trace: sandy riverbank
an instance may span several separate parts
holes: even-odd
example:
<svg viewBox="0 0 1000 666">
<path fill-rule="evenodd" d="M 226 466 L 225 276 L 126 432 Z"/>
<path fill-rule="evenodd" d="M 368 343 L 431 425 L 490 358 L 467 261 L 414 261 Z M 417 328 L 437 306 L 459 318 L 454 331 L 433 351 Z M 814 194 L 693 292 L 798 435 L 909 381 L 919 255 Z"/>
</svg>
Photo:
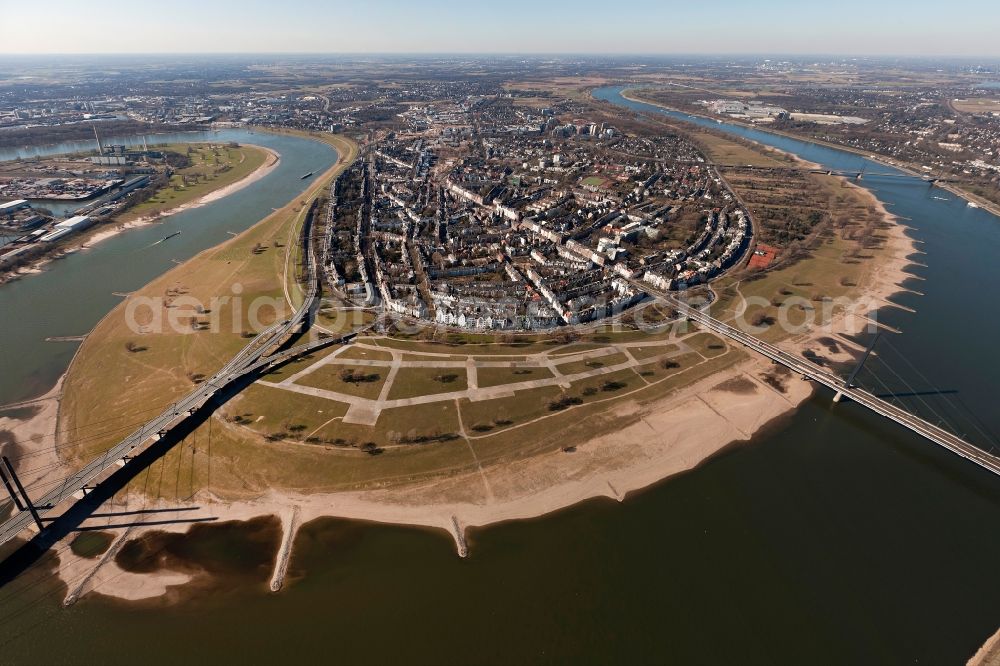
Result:
<svg viewBox="0 0 1000 666">
<path fill-rule="evenodd" d="M 169 216 L 200 207 L 228 196 L 260 180 L 272 172 L 280 162 L 280 155 L 273 150 L 265 147 L 253 144 L 244 144 L 258 149 L 267 153 L 267 157 L 262 165 L 241 179 L 221 188 L 212 191 L 190 202 L 172 208 L 116 225 L 111 228 L 102 229 L 82 242 L 81 247 L 85 248 L 91 246 L 129 229 L 145 226 Z"/>
<path fill-rule="evenodd" d="M 63 379 L 61 377 L 54 387 L 45 394 L 34 399 L 7 406 L 0 413 L 0 453 L 9 457 L 17 470 L 23 484 L 29 487 L 47 483 L 64 477 L 66 472 L 56 452 L 55 445 L 59 403 L 62 395 Z"/>
<path fill-rule="evenodd" d="M 459 555 L 465 555 L 465 529 L 511 520 L 537 517 L 600 496 L 622 501 L 627 494 L 692 468 L 734 442 L 745 442 L 768 422 L 788 412 L 811 394 L 811 385 L 796 378 L 787 378 L 782 392 L 761 380 L 771 363 L 752 358 L 648 406 L 629 401 L 615 407 L 614 416 L 635 416 L 633 423 L 622 430 L 579 445 L 573 453 L 558 451 L 509 464 L 487 467 L 478 472 L 416 485 L 376 490 L 321 494 L 271 491 L 252 501 L 225 502 L 213 497 L 197 497 L 198 510 L 156 514 L 156 520 L 208 518 L 245 521 L 263 515 L 294 516 L 295 520 L 282 519 L 284 528 L 327 516 L 443 529 L 453 536 Z M 112 560 L 104 563 L 76 594 L 92 591 L 127 600 L 156 597 L 189 580 L 190 576 L 169 570 L 142 575 L 125 572 Z M 73 581 L 81 581 L 96 564 L 65 551 L 60 554 L 60 576 L 74 589 Z M 183 523 L 133 528 L 130 539 L 150 530 L 186 531 L 189 524 Z M 87 526 L 107 528 L 107 519 L 88 521 Z M 141 497 L 128 498 L 126 506 L 145 504 Z M 287 551 L 278 561 L 276 570 L 287 564 Z M 280 587 L 280 573 L 272 587 Z M 178 508 L 162 505 L 155 508 Z"/>
<path fill-rule="evenodd" d="M 967 666 L 995 666 L 1000 665 L 1000 630 L 999 630 L 991 636 L 967 662 Z"/>
</svg>

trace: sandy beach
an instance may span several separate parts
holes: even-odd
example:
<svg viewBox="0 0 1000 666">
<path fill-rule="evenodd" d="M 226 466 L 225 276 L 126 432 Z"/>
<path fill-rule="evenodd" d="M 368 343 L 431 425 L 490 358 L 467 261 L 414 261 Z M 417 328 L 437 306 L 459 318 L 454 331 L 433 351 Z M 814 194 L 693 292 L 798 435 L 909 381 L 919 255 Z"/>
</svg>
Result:
<svg viewBox="0 0 1000 666">
<path fill-rule="evenodd" d="M 55 449 L 59 403 L 62 395 L 63 379 L 61 377 L 54 387 L 42 396 L 10 406 L 3 406 L 5 411 L 0 413 L 0 453 L 9 457 L 20 471 L 19 476 L 26 487 L 64 477 L 65 471 Z"/>
<path fill-rule="evenodd" d="M 303 494 L 272 491 L 252 501 L 226 502 L 214 497 L 197 497 L 199 509 L 157 514 L 157 520 L 211 518 L 218 521 L 245 520 L 264 515 L 282 516 L 284 539 L 291 542 L 293 535 L 286 532 L 314 519 L 328 516 L 436 528 L 451 534 L 459 556 L 467 555 L 464 530 L 510 520 L 534 518 L 599 496 L 622 502 L 626 495 L 690 469 L 735 442 L 745 442 L 769 422 L 788 412 L 812 394 L 811 384 L 791 377 L 782 392 L 761 380 L 772 364 L 760 359 L 750 359 L 647 406 L 628 401 L 615 407 L 615 416 L 635 416 L 637 421 L 623 430 L 585 442 L 571 454 L 558 451 L 509 464 L 483 468 L 480 472 L 414 485 L 376 490 L 322 494 Z M 121 570 L 111 559 L 95 567 L 95 561 L 77 557 L 67 550 L 60 553 L 60 574 L 77 596 L 90 591 L 129 600 L 157 597 L 191 579 L 189 575 L 169 570 L 140 575 Z M 189 524 L 183 523 L 133 528 L 128 538 L 135 538 L 147 530 L 186 531 Z M 183 507 L 150 504 L 137 496 L 126 499 L 126 506 L 143 504 L 149 508 L 167 509 Z M 107 519 L 87 521 L 88 527 L 107 527 Z M 289 553 L 284 553 L 275 566 L 283 571 Z M 101 571 L 80 585 L 82 577 L 95 568 Z M 280 576 L 271 588 L 281 588 Z"/>
<path fill-rule="evenodd" d="M 997 666 L 1000 662 L 1000 630 L 988 638 L 986 641 L 968 661 L 966 666 Z"/>
</svg>

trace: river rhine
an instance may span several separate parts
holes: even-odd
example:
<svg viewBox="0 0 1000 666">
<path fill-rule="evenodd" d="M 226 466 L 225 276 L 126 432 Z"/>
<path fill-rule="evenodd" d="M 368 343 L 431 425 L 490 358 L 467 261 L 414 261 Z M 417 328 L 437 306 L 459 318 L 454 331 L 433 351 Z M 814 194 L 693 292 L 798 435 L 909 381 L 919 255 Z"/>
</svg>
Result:
<svg viewBox="0 0 1000 666">
<path fill-rule="evenodd" d="M 309 184 L 299 178 L 308 171 L 323 172 L 337 160 L 336 150 L 326 144 L 291 136 L 232 129 L 218 132 L 152 135 L 148 142 L 165 143 L 180 141 L 236 141 L 269 147 L 282 156 L 277 167 L 263 179 L 222 199 L 164 218 L 161 222 L 126 231 L 48 265 L 43 272 L 0 286 L 0 311 L 3 321 L 0 340 L 3 350 L 3 371 L 0 375 L 0 405 L 36 396 L 50 388 L 66 368 L 77 344 L 45 342 L 46 337 L 85 335 L 122 298 L 113 294 L 135 290 L 183 260 L 230 237 L 229 232 L 241 232 L 299 194 Z M 85 142 L 69 142 L 32 150 L 31 155 L 59 153 L 93 148 Z M 0 151 L 0 159 L 13 159 L 23 151 Z M 177 231 L 183 232 L 164 243 L 152 244 Z"/>
<path fill-rule="evenodd" d="M 44 566 L 0 591 L 0 661 L 21 663 L 102 662 L 119 663 L 286 662 L 601 663 L 963 663 L 1000 624 L 1000 479 L 881 419 L 821 392 L 750 445 L 734 447 L 700 467 L 618 503 L 598 499 L 541 519 L 498 525 L 470 534 L 470 558 L 460 561 L 448 534 L 331 519 L 308 525 L 300 532 L 287 586 L 279 595 L 266 592 L 269 553 L 247 529 L 208 528 L 186 541 L 184 555 L 225 575 L 176 606 L 126 604 L 89 596 L 67 610 Z M 1000 362 L 994 347 L 1000 316 L 994 306 L 1000 275 L 991 268 L 1000 243 L 1000 220 L 918 180 L 866 177 L 863 183 L 909 225 L 925 254 L 914 257 L 912 288 L 925 295 L 903 294 L 894 299 L 917 311 L 886 310 L 879 317 L 904 332 L 893 336 L 859 381 L 876 392 L 940 392 L 906 399 L 909 407 L 934 420 L 942 416 L 980 444 L 1000 430 L 994 395 Z M 292 196 L 286 191 L 260 196 L 273 175 L 218 204 L 221 221 L 185 254 L 178 245 L 138 273 L 91 288 L 66 278 L 65 266 L 9 286 L 32 292 L 16 301 L 0 287 L 6 347 L 2 395 L 29 395 L 58 372 L 35 373 L 63 349 L 38 337 L 84 333 L 115 301 L 109 292 L 134 288 L 180 259 L 222 239 L 238 218 L 247 225 Z M 709 123 L 833 168 L 856 168 L 861 157 L 752 129 Z M 120 261 L 166 233 L 162 225 L 124 250 L 104 255 L 104 262 Z M 604 88 L 596 96 L 651 114 L 661 110 L 625 101 L 617 88 Z M 236 197 L 262 197 L 240 217 Z M 47 312 L 43 305 L 69 301 L 70 313 Z M 101 251 L 102 245 L 63 261 L 83 261 Z M 31 320 L 7 328 L 11 311 Z M 889 173 L 890 168 L 870 163 L 867 171 Z M 126 243 L 130 232 L 106 243 Z"/>
</svg>

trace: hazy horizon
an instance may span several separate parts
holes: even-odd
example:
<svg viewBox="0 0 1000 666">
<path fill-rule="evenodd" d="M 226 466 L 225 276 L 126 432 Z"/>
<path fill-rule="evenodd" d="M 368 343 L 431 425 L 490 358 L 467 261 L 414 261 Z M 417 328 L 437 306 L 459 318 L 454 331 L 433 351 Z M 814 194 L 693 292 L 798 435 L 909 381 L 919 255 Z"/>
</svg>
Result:
<svg viewBox="0 0 1000 666">
<path fill-rule="evenodd" d="M 761 5 L 723 0 L 707 5 L 640 0 L 622 6 L 583 0 L 568 4 L 545 4 L 516 0 L 499 5 L 480 5 L 449 0 L 429 0 L 419 4 L 387 0 L 366 7 L 338 0 L 318 6 L 304 0 L 287 0 L 278 8 L 264 0 L 206 3 L 184 0 L 146 10 L 123 0 L 97 0 L 87 3 L 53 0 L 45 4 L 16 3 L 2 9 L 0 27 L 0 55 L 468 55 L 769 56 L 898 57 L 1000 57 L 1000 12 L 993 3 L 977 0 L 957 0 L 946 7 L 927 1 L 888 0 L 878 3 L 846 0 L 836 5 L 811 5 L 781 0 Z"/>
<path fill-rule="evenodd" d="M 904 60 L 908 61 L 937 60 L 964 62 L 995 61 L 1000 66 L 1000 54 L 977 54 L 967 55 L 942 53 L 914 54 L 887 53 L 883 54 L 861 53 L 839 53 L 721 52 L 692 53 L 688 52 L 631 52 L 581 52 L 479 51 L 405 52 L 353 51 L 247 51 L 203 52 L 190 51 L 80 52 L 46 52 L 14 53 L 0 51 L 0 58 L 24 59 L 67 58 L 79 57 L 92 59 L 105 58 L 148 58 L 154 61 L 172 57 L 183 58 L 211 57 L 220 59 L 248 57 L 271 58 L 385 58 L 389 59 L 414 58 L 494 57 L 499 58 L 605 58 L 664 59 L 696 59 L 700 60 L 723 59 L 807 60 L 815 59 L 884 61 L 889 60 Z"/>
</svg>

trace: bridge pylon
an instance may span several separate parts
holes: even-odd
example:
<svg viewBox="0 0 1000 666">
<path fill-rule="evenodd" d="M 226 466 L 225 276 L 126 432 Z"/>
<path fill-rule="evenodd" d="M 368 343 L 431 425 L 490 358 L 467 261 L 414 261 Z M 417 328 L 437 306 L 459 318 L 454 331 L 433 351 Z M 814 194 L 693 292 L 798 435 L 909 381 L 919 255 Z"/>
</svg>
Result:
<svg viewBox="0 0 1000 666">
<path fill-rule="evenodd" d="M 18 511 L 24 511 L 25 507 L 12 485 L 12 483 L 7 474 L 3 465 L 0 465 L 0 479 L 11 498 Z"/>
<path fill-rule="evenodd" d="M 45 527 L 34 505 L 18 477 L 14 469 L 7 456 L 1 456 L 2 463 L 6 470 L 6 475 L 4 479 L 5 486 L 7 483 L 7 476 L 12 480 L 23 501 L 23 506 L 18 502 L 17 497 L 13 492 L 11 493 L 16 505 L 20 511 L 24 511 L 26 507 L 39 530 L 39 532 L 43 531 Z"/>
<path fill-rule="evenodd" d="M 854 380 L 864 366 L 875 346 L 881 334 L 881 331 L 877 331 L 868 345 L 864 353 L 856 366 L 845 381 L 845 387 L 849 389 L 854 388 Z M 843 392 L 837 390 L 833 399 L 833 403 L 838 403 L 842 400 L 844 396 Z"/>
</svg>

